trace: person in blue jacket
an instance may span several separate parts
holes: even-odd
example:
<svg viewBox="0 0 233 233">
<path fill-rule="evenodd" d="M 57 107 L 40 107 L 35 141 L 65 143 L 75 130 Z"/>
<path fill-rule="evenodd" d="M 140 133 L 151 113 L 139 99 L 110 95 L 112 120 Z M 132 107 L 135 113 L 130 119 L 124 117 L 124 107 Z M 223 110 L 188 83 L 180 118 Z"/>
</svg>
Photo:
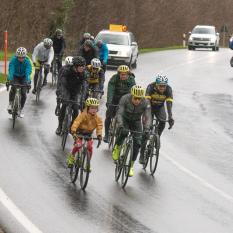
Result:
<svg viewBox="0 0 233 233">
<path fill-rule="evenodd" d="M 99 52 L 99 58 L 102 64 L 102 67 L 105 73 L 106 70 L 106 66 L 108 61 L 108 48 L 106 44 L 106 42 L 105 44 L 102 40 L 98 40 L 96 43 L 97 48 L 98 46 Z"/>
<path fill-rule="evenodd" d="M 11 60 L 9 64 L 8 78 L 8 82 L 16 84 L 26 85 L 26 84 L 30 85 L 31 81 L 30 76 L 32 72 L 32 65 L 30 60 L 27 56 L 27 52 L 26 48 L 20 47 L 16 50 L 16 53 L 15 55 Z M 27 87 L 22 87 L 21 92 L 21 109 L 19 113 L 19 117 L 24 117 L 23 108 L 25 104 L 26 100 Z M 16 88 L 12 87 L 9 94 L 9 101 L 8 112 L 11 113 L 12 109 L 12 102 L 13 104 Z"/>
</svg>

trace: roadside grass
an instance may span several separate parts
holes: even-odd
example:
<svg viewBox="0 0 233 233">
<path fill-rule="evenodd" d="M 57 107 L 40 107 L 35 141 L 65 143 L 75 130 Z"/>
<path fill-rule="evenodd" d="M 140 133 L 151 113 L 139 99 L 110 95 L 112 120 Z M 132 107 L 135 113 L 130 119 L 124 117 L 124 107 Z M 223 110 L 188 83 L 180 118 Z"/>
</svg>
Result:
<svg viewBox="0 0 233 233">
<path fill-rule="evenodd" d="M 0 61 L 3 61 L 4 59 L 4 51 L 0 51 Z M 9 50 L 8 54 L 7 59 L 8 57 L 8 61 L 14 54 L 14 52 L 10 52 Z"/>
<path fill-rule="evenodd" d="M 6 81 L 5 75 L 2 73 L 0 73 L 0 83 L 5 83 Z"/>
<path fill-rule="evenodd" d="M 185 49 L 185 47 L 181 46 L 168 46 L 170 47 L 155 48 L 145 48 L 139 49 L 139 53 L 141 54 L 146 53 L 159 51 L 172 50 L 181 49 Z"/>
</svg>

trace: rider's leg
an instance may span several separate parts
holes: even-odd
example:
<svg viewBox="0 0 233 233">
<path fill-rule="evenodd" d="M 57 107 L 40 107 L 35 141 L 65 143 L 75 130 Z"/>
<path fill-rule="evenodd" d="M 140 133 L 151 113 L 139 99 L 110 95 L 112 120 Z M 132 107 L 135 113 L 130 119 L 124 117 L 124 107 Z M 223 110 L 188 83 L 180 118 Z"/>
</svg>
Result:
<svg viewBox="0 0 233 233">
<path fill-rule="evenodd" d="M 111 123 L 111 119 L 115 117 L 116 113 L 116 109 L 118 109 L 114 106 L 108 106 L 106 113 L 105 124 L 105 136 L 103 140 L 105 141 L 103 142 L 108 142 L 109 138 L 109 128 Z"/>
<path fill-rule="evenodd" d="M 164 106 L 163 106 L 159 108 L 154 111 L 153 110 L 153 114 L 157 117 L 156 118 L 160 120 L 159 123 L 158 128 L 158 132 L 159 136 L 161 136 L 163 131 L 165 127 L 166 116 L 166 112 Z"/>
<path fill-rule="evenodd" d="M 44 68 L 44 78 L 43 85 L 46 85 L 47 83 L 47 76 L 49 72 L 50 68 L 48 65 L 45 65 Z"/>
<path fill-rule="evenodd" d="M 34 90 L 33 88 L 32 93 L 35 93 L 36 91 L 36 87 L 38 79 L 39 71 L 39 69 L 35 68 L 34 81 Z"/>
<path fill-rule="evenodd" d="M 7 109 L 10 114 L 12 110 L 12 103 L 13 103 L 16 91 L 15 87 L 11 87 L 9 94 L 9 104 Z M 18 83 L 18 81 L 17 77 L 14 77 L 13 82 L 14 83 Z"/>
<path fill-rule="evenodd" d="M 62 66 L 62 56 L 59 56 L 59 58 L 57 62 L 58 66 L 58 72 L 61 68 Z"/>
</svg>

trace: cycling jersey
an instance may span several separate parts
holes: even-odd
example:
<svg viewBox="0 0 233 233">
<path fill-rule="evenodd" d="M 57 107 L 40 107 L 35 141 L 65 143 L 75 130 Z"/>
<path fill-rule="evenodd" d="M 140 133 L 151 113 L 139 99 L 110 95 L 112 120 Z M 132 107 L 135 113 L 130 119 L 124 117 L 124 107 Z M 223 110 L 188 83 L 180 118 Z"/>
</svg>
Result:
<svg viewBox="0 0 233 233">
<path fill-rule="evenodd" d="M 42 62 L 46 62 L 46 64 L 51 65 L 52 62 L 54 57 L 54 51 L 52 46 L 50 49 L 46 49 L 43 42 L 40 43 L 35 47 L 32 55 L 32 59 L 33 63 L 37 63 L 38 61 Z"/>
<path fill-rule="evenodd" d="M 29 58 L 27 57 L 26 56 L 23 62 L 20 62 L 18 59 L 18 57 L 14 56 L 11 60 L 9 64 L 9 69 L 8 80 L 11 81 L 13 80 L 15 76 L 20 77 L 22 77 L 26 79 L 26 82 L 30 82 L 30 76 L 32 72 L 32 66 Z"/>
<path fill-rule="evenodd" d="M 59 38 L 57 38 L 56 34 L 53 38 L 52 36 L 53 45 L 54 53 L 57 55 L 63 55 L 64 51 L 65 47 L 66 49 L 65 39 L 63 37 Z"/>
<path fill-rule="evenodd" d="M 92 133 L 96 128 L 96 135 L 99 136 L 99 135 L 102 136 L 103 123 L 101 118 L 98 114 L 92 115 L 87 112 L 87 109 L 85 109 L 82 113 L 81 112 L 75 120 L 71 128 L 71 132 L 75 134 L 77 130 L 81 132 L 83 134 L 92 134 Z"/>
<path fill-rule="evenodd" d="M 93 65 L 88 65 L 87 68 L 88 73 L 89 71 L 88 83 L 91 84 L 96 84 L 104 82 L 104 73 L 102 69 L 100 68 L 99 67 L 97 72 L 94 72 L 92 66 Z"/>
<path fill-rule="evenodd" d="M 113 103 L 118 104 L 119 101 L 122 96 L 126 94 L 130 93 L 130 88 L 131 90 L 132 86 L 136 85 L 135 81 L 135 77 L 134 74 L 131 73 L 127 79 L 125 80 L 121 80 L 119 74 L 117 74 L 113 75 L 108 84 L 107 103 Z"/>
<path fill-rule="evenodd" d="M 173 102 L 173 97 L 172 88 L 168 85 L 166 88 L 165 92 L 162 94 L 157 91 L 155 87 L 155 83 L 150 83 L 152 84 L 149 84 L 146 90 L 146 95 L 151 101 L 151 105 L 153 107 L 151 108 L 156 107 L 164 106 L 164 103 L 167 102 Z"/>
</svg>

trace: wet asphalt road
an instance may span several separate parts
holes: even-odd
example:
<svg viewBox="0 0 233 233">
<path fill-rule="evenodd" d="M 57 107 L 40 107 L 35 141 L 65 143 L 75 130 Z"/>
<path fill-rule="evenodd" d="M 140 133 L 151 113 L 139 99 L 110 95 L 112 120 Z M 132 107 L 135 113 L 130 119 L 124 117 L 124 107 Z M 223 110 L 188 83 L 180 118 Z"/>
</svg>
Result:
<svg viewBox="0 0 233 233">
<path fill-rule="evenodd" d="M 228 49 L 222 49 L 218 52 L 206 51 L 191 51 L 183 50 L 159 52 L 139 56 L 138 67 L 135 71 L 138 83 L 144 86 L 151 82 L 155 73 L 162 71 L 167 74 L 174 91 L 174 111 L 175 127 L 170 131 L 166 130 L 162 138 L 161 155 L 157 172 L 154 178 L 144 171 L 138 163 L 135 167 L 135 176 L 129 180 L 124 192 L 114 180 L 114 165 L 111 159 L 111 155 L 106 145 L 102 144 L 101 149 L 95 150 L 92 162 L 92 171 L 86 192 L 81 191 L 78 182 L 76 186 L 70 183 L 68 170 L 65 165 L 65 157 L 72 145 L 72 138 L 70 137 L 64 153 L 60 147 L 61 139 L 54 134 L 58 122 L 54 115 L 55 101 L 54 90 L 48 86 L 41 94 L 42 101 L 38 106 L 32 93 L 28 96 L 24 119 L 17 119 L 15 131 L 11 129 L 11 121 L 6 111 L 8 99 L 8 93 L 4 92 L 0 93 L 0 133 L 1 137 L 0 156 L 0 186 L 21 211 L 43 232 L 59 233 L 86 232 L 136 232 L 181 233 L 185 232 L 194 233 L 233 233 L 233 126 L 232 122 L 233 110 L 233 71 L 229 64 L 229 60 L 232 54 Z M 27 232 L 0 203 L 0 225 L 8 232 Z M 103 99 L 100 113 L 104 116 L 105 104 Z M 108 79 L 115 71 L 107 71 Z"/>
</svg>

